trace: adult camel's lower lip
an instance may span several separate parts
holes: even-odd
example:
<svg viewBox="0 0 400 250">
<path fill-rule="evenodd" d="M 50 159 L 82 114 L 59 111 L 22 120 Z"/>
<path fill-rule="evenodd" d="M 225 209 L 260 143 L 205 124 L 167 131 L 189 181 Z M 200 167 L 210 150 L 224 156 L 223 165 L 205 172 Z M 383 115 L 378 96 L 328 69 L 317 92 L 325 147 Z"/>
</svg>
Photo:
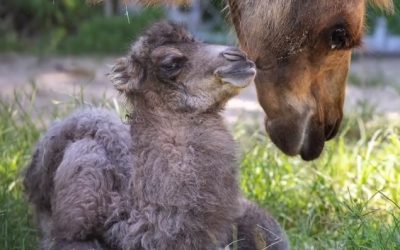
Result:
<svg viewBox="0 0 400 250">
<path fill-rule="evenodd" d="M 275 145 L 283 152 L 288 155 L 293 156 L 300 155 L 303 160 L 310 161 L 319 157 L 324 147 L 325 141 L 325 136 L 324 129 L 317 123 L 310 121 L 306 123 L 297 117 L 289 117 L 291 116 L 281 119 L 277 119 L 272 121 L 266 120 L 266 129 L 269 136 Z"/>
<path fill-rule="evenodd" d="M 339 130 L 341 122 L 341 119 L 338 119 L 335 123 L 326 125 L 325 130 L 325 136 L 327 141 L 328 141 L 334 138 L 337 134 Z"/>
<path fill-rule="evenodd" d="M 303 145 L 302 149 L 301 147 L 300 155 L 303 160 L 307 161 L 311 161 L 317 159 L 321 154 L 323 150 L 325 142 L 324 138 L 320 138 L 318 139 L 312 140 L 305 142 L 308 144 Z"/>
</svg>

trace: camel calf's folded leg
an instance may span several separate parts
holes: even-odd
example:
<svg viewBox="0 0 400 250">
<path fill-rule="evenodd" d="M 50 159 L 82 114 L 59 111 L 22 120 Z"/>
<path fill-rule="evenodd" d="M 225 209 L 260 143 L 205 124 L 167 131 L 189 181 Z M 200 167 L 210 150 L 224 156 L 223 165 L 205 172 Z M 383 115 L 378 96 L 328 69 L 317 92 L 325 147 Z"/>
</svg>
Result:
<svg viewBox="0 0 400 250">
<path fill-rule="evenodd" d="M 55 241 L 55 249 L 103 249 L 95 242 L 89 242 L 94 238 L 100 238 L 104 229 L 104 224 L 107 218 L 111 213 L 114 204 L 118 204 L 120 196 L 119 182 L 121 181 L 117 171 L 107 158 L 107 154 L 102 146 L 98 144 L 95 140 L 87 138 L 72 143 L 66 150 L 63 159 L 54 176 L 54 195 L 52 201 L 52 213 L 51 217 L 52 221 L 50 233 L 51 240 Z"/>
<path fill-rule="evenodd" d="M 288 250 L 290 249 L 287 237 L 284 231 L 273 217 L 260 208 L 255 204 L 247 200 L 243 200 L 242 205 L 242 215 L 236 219 L 235 231 L 232 235 L 230 242 L 232 246 L 236 245 L 238 250 Z"/>
<path fill-rule="evenodd" d="M 109 216 L 110 211 L 126 187 L 132 162 L 130 150 L 132 142 L 130 136 L 128 127 L 122 123 L 116 115 L 108 110 L 96 108 L 77 111 L 61 121 L 54 123 L 38 143 L 32 160 L 26 170 L 24 181 L 25 191 L 34 208 L 41 239 L 39 245 L 39 249 L 100 249 L 97 240 L 101 240 L 100 232 L 104 227 L 105 218 Z"/>
</svg>

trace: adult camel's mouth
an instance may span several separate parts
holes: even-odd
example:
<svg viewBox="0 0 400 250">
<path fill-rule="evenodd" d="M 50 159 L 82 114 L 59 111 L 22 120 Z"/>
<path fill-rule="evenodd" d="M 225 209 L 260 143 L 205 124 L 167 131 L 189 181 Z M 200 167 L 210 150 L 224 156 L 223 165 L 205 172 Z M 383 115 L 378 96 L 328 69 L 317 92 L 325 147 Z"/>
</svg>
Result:
<svg viewBox="0 0 400 250">
<path fill-rule="evenodd" d="M 331 125 L 327 125 L 317 120 L 312 114 L 303 116 L 288 116 L 271 120 L 266 119 L 265 124 L 267 133 L 275 145 L 286 154 L 292 156 L 300 155 L 303 160 L 310 161 L 318 158 L 321 154 L 323 150 L 325 142 L 333 138 L 338 132 L 340 125 L 340 119 Z"/>
</svg>

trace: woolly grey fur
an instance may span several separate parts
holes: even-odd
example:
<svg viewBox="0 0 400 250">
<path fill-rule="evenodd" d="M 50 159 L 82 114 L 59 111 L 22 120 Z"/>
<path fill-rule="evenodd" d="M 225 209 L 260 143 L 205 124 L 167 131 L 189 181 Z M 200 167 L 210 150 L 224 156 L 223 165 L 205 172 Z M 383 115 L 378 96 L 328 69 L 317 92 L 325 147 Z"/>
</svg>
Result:
<svg viewBox="0 0 400 250">
<path fill-rule="evenodd" d="M 228 47 L 207 45 L 197 42 L 179 26 L 167 23 L 160 23 L 153 26 L 132 48 L 128 55 L 117 62 L 110 75 L 110 79 L 133 107 L 129 115 L 129 126 L 122 123 L 118 117 L 103 109 L 87 109 L 79 111 L 52 126 L 38 144 L 24 181 L 29 200 L 33 203 L 41 234 L 41 249 L 157 249 L 161 250 L 212 249 L 222 248 L 237 240 L 239 249 L 288 249 L 287 237 L 272 217 L 241 196 L 237 181 L 237 167 L 235 142 L 225 126 L 220 113 L 226 101 L 238 93 L 239 86 L 246 86 L 252 79 L 251 71 L 237 70 L 255 67 L 240 51 Z M 177 58 L 183 61 L 176 62 L 165 70 L 165 64 Z M 229 51 L 229 61 L 221 55 L 223 51 Z M 224 70 L 221 76 L 215 74 L 222 66 Z M 234 76 L 239 78 L 233 79 L 228 70 L 234 70 Z M 200 62 L 207 62 L 206 66 L 195 66 Z"/>
<path fill-rule="evenodd" d="M 129 128 L 113 113 L 104 109 L 81 109 L 63 120 L 52 125 L 37 145 L 33 158 L 25 173 L 24 185 L 28 198 L 34 207 L 42 240 L 40 244 L 40 249 L 51 249 L 54 240 L 73 241 L 84 241 L 101 236 L 105 220 L 110 212 L 111 206 L 119 198 L 126 188 L 130 173 L 129 169 L 132 163 L 132 157 L 131 153 L 132 143 L 129 132 Z"/>
</svg>

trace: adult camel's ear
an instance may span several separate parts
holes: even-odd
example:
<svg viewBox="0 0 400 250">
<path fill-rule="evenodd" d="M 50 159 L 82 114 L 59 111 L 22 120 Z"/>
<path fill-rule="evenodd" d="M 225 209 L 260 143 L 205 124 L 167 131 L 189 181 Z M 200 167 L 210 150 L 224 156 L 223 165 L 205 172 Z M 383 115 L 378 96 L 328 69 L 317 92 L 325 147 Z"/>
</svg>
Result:
<svg viewBox="0 0 400 250">
<path fill-rule="evenodd" d="M 110 80 L 114 86 L 119 92 L 124 93 L 135 92 L 139 90 L 145 79 L 145 70 L 142 64 L 137 60 L 133 58 L 128 58 L 124 57 L 119 59 L 118 59 L 114 66 L 113 66 L 109 75 Z"/>
</svg>

